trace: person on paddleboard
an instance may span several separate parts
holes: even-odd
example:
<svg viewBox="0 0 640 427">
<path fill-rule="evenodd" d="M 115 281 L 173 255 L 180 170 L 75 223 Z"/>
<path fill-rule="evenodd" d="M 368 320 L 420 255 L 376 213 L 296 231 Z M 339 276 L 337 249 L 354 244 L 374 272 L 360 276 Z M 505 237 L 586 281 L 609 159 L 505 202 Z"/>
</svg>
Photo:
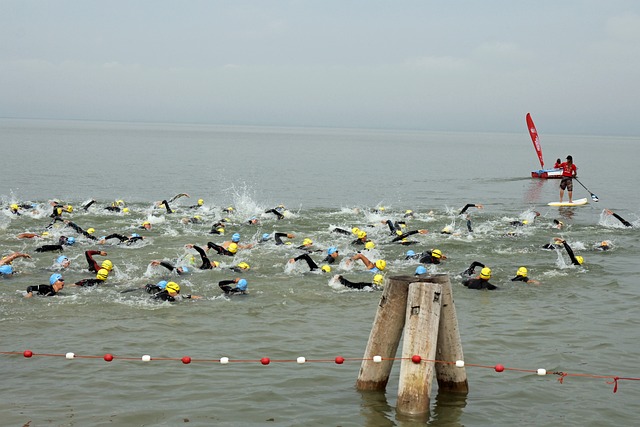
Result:
<svg viewBox="0 0 640 427">
<path fill-rule="evenodd" d="M 568 155 L 566 158 L 566 162 L 561 163 L 559 166 L 562 170 L 562 178 L 560 184 L 560 201 L 562 204 L 565 189 L 568 191 L 569 203 L 573 203 L 572 195 L 573 189 L 573 178 L 577 176 L 577 168 L 573 162 L 572 156 Z"/>
</svg>

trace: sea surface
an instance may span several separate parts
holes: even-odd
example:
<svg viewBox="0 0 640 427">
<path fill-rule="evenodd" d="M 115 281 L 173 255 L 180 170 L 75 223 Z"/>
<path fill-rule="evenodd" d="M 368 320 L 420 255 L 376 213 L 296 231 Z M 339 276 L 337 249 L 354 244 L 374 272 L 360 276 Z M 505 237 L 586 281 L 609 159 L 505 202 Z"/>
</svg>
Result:
<svg viewBox="0 0 640 427">
<path fill-rule="evenodd" d="M 0 278 L 1 426 L 370 426 L 637 426 L 640 410 L 639 329 L 640 320 L 640 204 L 636 163 L 640 155 L 640 138 L 540 134 L 547 164 L 572 154 L 581 184 L 574 182 L 574 198 L 588 197 L 590 204 L 574 208 L 550 208 L 546 203 L 558 200 L 558 181 L 532 179 L 529 172 L 540 168 L 523 119 L 522 134 L 408 132 L 348 129 L 250 127 L 0 119 L 3 165 L 0 171 L 0 254 L 22 251 L 32 256 L 12 262 L 17 274 Z M 441 393 L 433 384 L 430 413 L 423 417 L 407 417 L 396 412 L 400 361 L 396 361 L 385 392 L 361 392 L 354 387 L 382 292 L 374 289 L 349 290 L 334 280 L 337 273 L 353 281 L 371 281 L 371 276 L 360 263 L 347 264 L 346 259 L 360 251 L 373 260 L 386 259 L 385 278 L 414 273 L 418 261 L 405 259 L 405 252 L 439 248 L 448 257 L 442 264 L 429 266 L 429 274 L 448 274 L 452 283 L 469 385 L 468 395 Z M 27 286 L 47 283 L 59 253 L 35 252 L 40 245 L 55 243 L 60 235 L 77 237 L 77 243 L 64 249 L 72 264 L 63 274 L 67 285 L 58 297 L 22 298 Z M 220 266 L 213 270 L 200 271 L 198 254 L 185 245 L 225 242 L 237 231 L 243 244 L 255 244 L 231 257 L 208 253 Z M 100 236 L 139 233 L 145 239 L 129 246 L 112 240 L 100 245 L 57 221 L 49 228 L 52 200 L 74 207 L 61 216 Z M 105 284 L 89 288 L 74 287 L 73 282 L 89 277 L 84 250 L 103 249 L 115 266 Z M 328 247 L 336 246 L 341 254 L 330 273 L 310 272 L 304 261 L 290 264 L 304 238 L 313 239 L 313 260 L 322 265 Z M 490 266 L 496 291 L 471 291 L 460 284 L 462 272 L 475 260 Z M 139 288 L 163 279 L 179 282 L 182 292 L 203 298 L 161 304 Z M 411 236 L 409 246 L 393 243 L 386 220 L 405 221 L 407 230 L 426 229 L 430 232 Z M 566 251 L 541 248 L 561 236 L 586 260 L 582 267 L 571 266 Z M 223 296 L 217 282 L 238 277 L 248 280 L 248 295 Z M 334 228 L 350 229 L 362 228 L 377 246 L 369 251 L 353 244 L 354 237 L 335 233 Z M 186 264 L 191 272 L 179 276 L 149 264 L 156 259 Z M 258 243 L 263 233 L 292 232 L 292 245 L 276 246 L 272 240 Z M 510 281 L 519 266 L 526 266 L 538 285 Z M 209 234 L 213 224 L 223 218 L 229 219 L 224 235 Z M 130 212 L 111 212 L 104 208 L 121 199 Z M 284 220 L 264 212 L 281 204 L 286 207 Z M 172 215 L 156 202 L 187 192 L 171 203 Z M 12 202 L 33 205 L 15 216 L 8 208 Z M 613 210 L 635 226 L 629 229 L 604 211 Z M 467 203 L 482 204 L 483 209 L 469 208 L 469 217 L 457 215 Z M 243 260 L 251 270 L 239 274 L 229 269 Z M 49 233 L 48 237 L 17 238 L 22 232 Z M 595 249 L 602 240 L 610 243 L 610 251 Z M 552 227 L 554 218 L 565 223 L 561 231 Z M 496 363 L 508 367 L 504 373 L 494 372 Z M 97 201 L 86 211 L 81 207 L 93 198 Z M 140 229 L 143 220 L 151 222 L 151 230 Z M 191 208 L 200 197 L 205 201 L 201 208 Z M 452 226 L 454 234 L 439 233 L 446 226 Z M 116 358 L 109 363 L 102 359 L 107 352 Z M 516 220 L 528 220 L 525 226 L 510 225 Z M 333 363 L 338 355 L 347 359 L 344 364 Z M 541 367 L 551 374 L 534 374 Z M 25 359 L 25 349 L 36 355 Z"/>
</svg>

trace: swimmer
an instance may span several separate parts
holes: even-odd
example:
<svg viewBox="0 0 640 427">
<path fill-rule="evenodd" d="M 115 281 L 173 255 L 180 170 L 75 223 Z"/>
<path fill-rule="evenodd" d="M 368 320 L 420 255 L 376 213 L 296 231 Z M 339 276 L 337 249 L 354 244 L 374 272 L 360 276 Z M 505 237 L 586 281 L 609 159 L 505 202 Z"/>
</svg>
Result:
<svg viewBox="0 0 640 427">
<path fill-rule="evenodd" d="M 465 213 L 469 208 L 474 207 L 478 209 L 483 209 L 483 205 L 481 204 L 474 204 L 468 203 L 470 204 L 466 204 L 459 213 L 458 215 L 461 215 Z"/>
<path fill-rule="evenodd" d="M 335 247 L 331 247 L 327 249 L 327 255 L 323 260 L 323 262 L 325 262 L 329 264 L 334 264 L 337 259 L 339 255 L 339 249 Z"/>
<path fill-rule="evenodd" d="M 109 270 L 103 268 L 99 270 L 94 278 L 89 278 L 83 279 L 75 283 L 76 286 L 87 287 L 95 286 L 96 285 L 105 283 L 107 279 L 109 274 Z"/>
<path fill-rule="evenodd" d="M 393 239 L 392 238 L 392 242 L 395 242 L 403 240 L 412 235 L 418 234 L 422 234 L 423 235 L 428 233 L 428 230 L 424 229 L 417 229 L 419 230 L 414 230 L 406 232 L 402 233 L 404 232 L 397 230 L 396 234 L 398 235 Z"/>
<path fill-rule="evenodd" d="M 200 269 L 205 270 L 211 269 L 219 267 L 220 263 L 216 261 L 211 262 L 207 256 L 205 250 L 198 246 L 193 244 L 188 244 L 184 247 L 193 249 L 198 252 L 201 258 L 202 262 Z"/>
<path fill-rule="evenodd" d="M 169 271 L 177 273 L 179 275 L 181 275 L 189 272 L 188 268 L 184 266 L 175 266 L 169 262 L 168 261 L 152 260 L 150 264 L 152 266 L 161 266 L 169 270 Z"/>
<path fill-rule="evenodd" d="M 384 276 L 380 274 L 376 274 L 373 278 L 371 282 L 353 282 L 346 279 L 341 275 L 334 276 L 334 280 L 339 282 L 343 285 L 349 288 L 356 289 L 363 289 L 368 287 L 373 289 L 378 290 L 382 289 L 384 281 Z"/>
<path fill-rule="evenodd" d="M 568 155 L 566 158 L 567 161 L 560 164 L 558 168 L 562 168 L 562 178 L 560 184 L 560 202 L 564 201 L 563 200 L 565 188 L 568 191 L 569 203 L 573 203 L 572 195 L 573 193 L 573 186 L 572 179 L 577 176 L 577 168 L 573 162 L 572 156 Z"/>
<path fill-rule="evenodd" d="M 428 250 L 423 252 L 420 256 L 419 262 L 423 264 L 440 264 L 442 259 L 444 260 L 448 258 L 442 254 L 441 250 L 437 249 Z"/>
<path fill-rule="evenodd" d="M 56 296 L 64 287 L 64 279 L 61 274 L 55 273 L 50 276 L 49 285 L 41 285 L 29 286 L 26 290 L 25 298 L 29 298 L 33 296 L 34 292 L 39 295 L 46 296 Z"/>
<path fill-rule="evenodd" d="M 178 300 L 185 299 L 200 299 L 200 296 L 192 295 L 180 295 L 180 286 L 175 282 L 169 281 L 171 282 L 167 282 L 163 289 L 158 292 L 154 293 L 151 298 L 163 301 L 174 302 Z"/>
<path fill-rule="evenodd" d="M 584 261 L 583 257 L 578 255 L 578 256 L 575 255 L 572 249 L 569 245 L 564 239 L 560 238 L 554 238 L 555 242 L 558 244 L 562 244 L 566 250 L 570 258 L 572 264 L 575 265 L 582 265 Z"/>
<path fill-rule="evenodd" d="M 88 270 L 91 272 L 96 272 L 102 268 L 102 267 L 98 262 L 93 259 L 93 256 L 98 255 L 103 256 L 107 256 L 107 252 L 103 251 L 93 250 L 88 250 L 86 251 L 85 252 L 85 257 L 87 261 L 88 265 Z M 111 263 L 109 260 L 109 265 Z M 105 260 L 105 262 L 108 261 L 108 260 Z"/>
<path fill-rule="evenodd" d="M 473 274 L 473 268 L 474 264 L 483 267 L 480 273 L 477 277 L 470 277 L 464 278 L 462 284 L 470 289 L 476 289 L 478 290 L 483 289 L 494 290 L 499 288 L 489 282 L 489 280 L 491 277 L 491 269 L 476 261 L 472 265 L 467 271 L 471 271 L 471 274 Z"/>
<path fill-rule="evenodd" d="M 292 243 L 290 242 L 283 242 L 282 239 L 286 237 L 286 238 L 291 239 L 295 238 L 295 234 L 289 233 L 275 232 L 274 235 L 275 244 L 278 245 L 287 245 Z"/>
<path fill-rule="evenodd" d="M 632 227 L 633 225 L 629 222 L 627 221 L 617 214 L 606 208 L 604 212 L 608 215 L 611 215 L 620 221 L 624 226 L 628 227 Z"/>
<path fill-rule="evenodd" d="M 367 270 L 375 274 L 379 273 L 384 270 L 385 270 L 386 266 L 386 261 L 382 259 L 375 261 L 375 263 L 368 259 L 367 257 L 360 253 L 358 253 L 352 257 L 346 262 L 349 264 L 354 261 L 358 260 L 362 261 L 365 266 Z"/>
<path fill-rule="evenodd" d="M 523 282 L 528 284 L 532 284 L 539 285 L 540 283 L 539 281 L 532 279 L 528 277 L 528 272 L 527 268 L 523 266 L 523 267 L 518 268 L 517 272 L 515 277 L 510 280 L 513 281 L 518 281 Z"/>
<path fill-rule="evenodd" d="M 304 253 L 304 254 L 298 256 L 294 258 L 289 259 L 288 263 L 294 263 L 299 260 L 303 260 L 308 264 L 310 271 L 314 271 L 318 269 L 319 268 L 317 264 L 313 261 L 308 253 Z"/>
<path fill-rule="evenodd" d="M 229 295 L 238 293 L 239 294 L 246 294 L 247 292 L 248 283 L 246 279 L 236 278 L 237 279 L 219 281 L 218 285 L 225 295 Z M 233 287 L 230 285 L 234 284 L 237 286 Z"/>
</svg>

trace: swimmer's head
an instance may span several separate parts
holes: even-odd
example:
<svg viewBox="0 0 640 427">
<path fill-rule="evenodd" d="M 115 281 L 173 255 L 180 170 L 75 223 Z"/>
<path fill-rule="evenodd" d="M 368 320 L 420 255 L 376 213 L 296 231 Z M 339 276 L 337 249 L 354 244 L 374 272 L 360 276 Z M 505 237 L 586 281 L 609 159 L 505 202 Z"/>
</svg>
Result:
<svg viewBox="0 0 640 427">
<path fill-rule="evenodd" d="M 416 255 L 414 251 L 413 250 L 409 250 L 406 252 L 406 256 L 408 257 L 412 257 Z"/>
<path fill-rule="evenodd" d="M 197 202 L 198 206 L 202 206 L 204 202 L 204 201 L 201 197 Z"/>
<path fill-rule="evenodd" d="M 374 249 L 375 247 L 375 243 L 371 241 L 367 241 L 365 245 L 365 249 L 370 250 Z"/>
<path fill-rule="evenodd" d="M 64 279 L 63 279 L 61 274 L 57 273 L 55 273 L 50 276 L 50 285 L 52 285 L 58 281 L 59 280 L 64 282 Z"/>
<path fill-rule="evenodd" d="M 180 287 L 177 283 L 173 282 L 168 282 L 165 287 L 165 290 L 168 291 L 169 294 L 178 294 L 180 291 Z"/>
<path fill-rule="evenodd" d="M 331 267 L 328 265 L 323 265 L 321 268 L 322 272 L 326 272 L 327 273 L 331 271 Z"/>
<path fill-rule="evenodd" d="M 235 254 L 236 253 L 238 249 L 238 245 L 235 243 L 231 243 L 228 248 L 228 251 L 233 254 Z"/>
<path fill-rule="evenodd" d="M 262 241 L 266 241 L 270 239 L 270 234 L 268 233 L 264 233 L 262 236 Z"/>
<path fill-rule="evenodd" d="M 102 268 L 97 272 L 96 279 L 102 280 L 103 281 L 107 279 L 108 277 L 109 271 L 106 269 Z"/>
<path fill-rule="evenodd" d="M 384 281 L 384 276 L 381 274 L 376 274 L 373 278 L 373 279 L 372 283 L 378 286 L 382 286 Z"/>
<path fill-rule="evenodd" d="M 582 265 L 584 261 L 584 258 L 583 257 L 578 255 L 578 256 L 575 257 L 579 264 L 580 265 Z"/>
<path fill-rule="evenodd" d="M 63 267 L 68 267 L 70 263 L 70 261 L 67 256 L 61 255 L 56 259 L 56 263 L 61 265 Z"/>
<path fill-rule="evenodd" d="M 427 272 L 427 268 L 421 265 L 417 267 L 415 271 L 415 275 L 420 275 L 428 273 Z"/>
<path fill-rule="evenodd" d="M 481 271 L 479 276 L 482 280 L 483 279 L 487 280 L 491 278 L 491 269 L 487 267 L 483 267 Z"/>
<path fill-rule="evenodd" d="M 66 244 L 71 246 L 71 245 L 75 244 L 76 239 L 73 237 L 68 237 L 66 240 Z"/>
<path fill-rule="evenodd" d="M 3 265 L 1 266 L 0 267 L 0 274 L 8 275 L 13 274 L 13 267 L 10 265 Z"/>
<path fill-rule="evenodd" d="M 333 255 L 334 253 L 338 253 L 338 249 L 335 247 L 331 247 L 327 249 L 327 254 L 329 255 Z"/>
<path fill-rule="evenodd" d="M 516 271 L 516 276 L 527 277 L 528 271 L 526 267 L 522 267 L 518 268 L 517 273 Z"/>
<path fill-rule="evenodd" d="M 238 233 L 234 233 L 232 236 L 231 240 L 236 243 L 239 242 L 240 238 L 240 234 Z"/>
<path fill-rule="evenodd" d="M 244 270 L 249 270 L 250 268 L 249 264 L 245 262 L 241 262 L 237 264 L 237 267 Z"/>
<path fill-rule="evenodd" d="M 375 266 L 378 270 L 383 271 L 386 267 L 386 261 L 381 259 L 382 260 L 378 260 L 375 262 Z"/>
<path fill-rule="evenodd" d="M 431 252 L 433 257 L 438 259 L 442 258 L 442 254 L 441 250 L 437 249 L 433 249 Z"/>
</svg>

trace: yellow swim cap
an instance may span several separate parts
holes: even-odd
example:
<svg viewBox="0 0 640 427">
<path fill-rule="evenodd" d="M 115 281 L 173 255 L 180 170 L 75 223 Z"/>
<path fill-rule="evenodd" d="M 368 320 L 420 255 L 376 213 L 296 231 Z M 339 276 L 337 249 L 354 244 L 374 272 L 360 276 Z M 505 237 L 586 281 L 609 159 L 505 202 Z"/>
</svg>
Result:
<svg viewBox="0 0 640 427">
<path fill-rule="evenodd" d="M 582 265 L 584 261 L 584 258 L 581 256 L 577 256 L 575 257 L 579 264 Z"/>
<path fill-rule="evenodd" d="M 521 222 L 525 225 L 527 225 L 529 221 L 528 220 L 524 220 Z"/>
<path fill-rule="evenodd" d="M 433 257 L 436 258 L 440 259 L 442 256 L 442 252 L 438 249 L 433 249 L 432 252 L 431 251 Z"/>
<path fill-rule="evenodd" d="M 169 291 L 170 292 L 179 293 L 180 291 L 180 287 L 177 283 L 173 282 L 168 282 L 165 288 L 165 290 Z"/>
<path fill-rule="evenodd" d="M 453 230 L 451 226 L 449 224 L 442 229 L 441 233 L 447 234 L 451 234 Z"/>
<path fill-rule="evenodd" d="M 382 285 L 384 280 L 384 279 L 383 275 L 379 274 L 376 274 L 373 279 L 373 283 L 376 285 Z"/>
<path fill-rule="evenodd" d="M 225 229 L 223 228 L 219 228 L 216 230 L 220 235 L 224 235 L 225 231 Z"/>
<path fill-rule="evenodd" d="M 305 238 L 302 243 L 304 245 L 309 245 L 313 244 L 313 241 L 309 238 Z"/>
<path fill-rule="evenodd" d="M 407 210 L 406 209 L 405 214 L 411 214 L 414 212 L 411 210 Z"/>
<path fill-rule="evenodd" d="M 248 263 L 244 262 L 241 262 L 236 266 L 242 269 L 246 270 L 250 269 L 250 267 Z"/>
<path fill-rule="evenodd" d="M 358 240 L 359 239 L 365 239 L 367 237 L 367 233 L 365 231 L 361 230 L 357 233 Z"/>
<path fill-rule="evenodd" d="M 404 233 L 400 230 L 396 230 L 396 235 L 397 235 L 399 236 L 403 234 Z"/>
<path fill-rule="evenodd" d="M 128 207 L 124 207 L 126 208 L 123 208 L 122 212 L 124 213 L 128 213 L 130 211 Z"/>
<path fill-rule="evenodd" d="M 238 249 L 238 245 L 235 243 L 231 243 L 228 248 L 228 251 L 233 254 L 235 254 L 236 253 Z"/>
<path fill-rule="evenodd" d="M 142 224 L 142 226 L 144 226 L 151 225 L 149 221 L 144 221 Z"/>
<path fill-rule="evenodd" d="M 220 263 L 217 261 L 213 261 L 212 264 L 215 268 L 219 267 Z"/>
<path fill-rule="evenodd" d="M 491 269 L 487 267 L 484 267 L 481 271 L 479 276 L 483 279 L 489 279 L 491 276 Z"/>
<path fill-rule="evenodd" d="M 331 267 L 328 265 L 323 265 L 321 268 L 322 271 L 325 272 L 329 272 L 331 271 Z"/>
<path fill-rule="evenodd" d="M 365 245 L 365 249 L 370 250 L 375 248 L 375 246 L 374 242 L 370 241 L 367 241 Z"/>
<path fill-rule="evenodd" d="M 517 276 L 527 277 L 528 271 L 526 267 L 521 267 L 519 268 L 518 269 L 516 275 Z"/>
<path fill-rule="evenodd" d="M 384 270 L 386 266 L 386 261 L 384 260 L 377 260 L 375 263 L 376 268 L 378 268 L 378 270 Z"/>
<path fill-rule="evenodd" d="M 46 231 L 41 234 L 43 236 L 48 236 L 49 234 L 50 233 Z"/>
<path fill-rule="evenodd" d="M 353 227 L 351 231 L 353 233 L 351 234 L 357 235 L 360 231 L 361 230 L 357 227 Z"/>
<path fill-rule="evenodd" d="M 203 205 L 204 201 L 203 199 L 198 199 L 197 203 L 199 206 Z"/>
<path fill-rule="evenodd" d="M 96 279 L 103 280 L 103 281 L 107 279 L 109 272 L 107 269 L 102 268 L 97 272 Z"/>
<path fill-rule="evenodd" d="M 88 234 L 92 234 L 95 233 L 95 229 L 93 228 L 88 228 L 87 231 Z"/>
<path fill-rule="evenodd" d="M 112 262 L 109 260 L 104 260 L 101 265 L 102 268 L 107 270 L 110 271 L 112 270 L 113 266 Z"/>
<path fill-rule="evenodd" d="M 10 207 L 11 210 L 15 211 L 19 210 L 19 206 L 16 204 L 11 204 Z"/>
</svg>

